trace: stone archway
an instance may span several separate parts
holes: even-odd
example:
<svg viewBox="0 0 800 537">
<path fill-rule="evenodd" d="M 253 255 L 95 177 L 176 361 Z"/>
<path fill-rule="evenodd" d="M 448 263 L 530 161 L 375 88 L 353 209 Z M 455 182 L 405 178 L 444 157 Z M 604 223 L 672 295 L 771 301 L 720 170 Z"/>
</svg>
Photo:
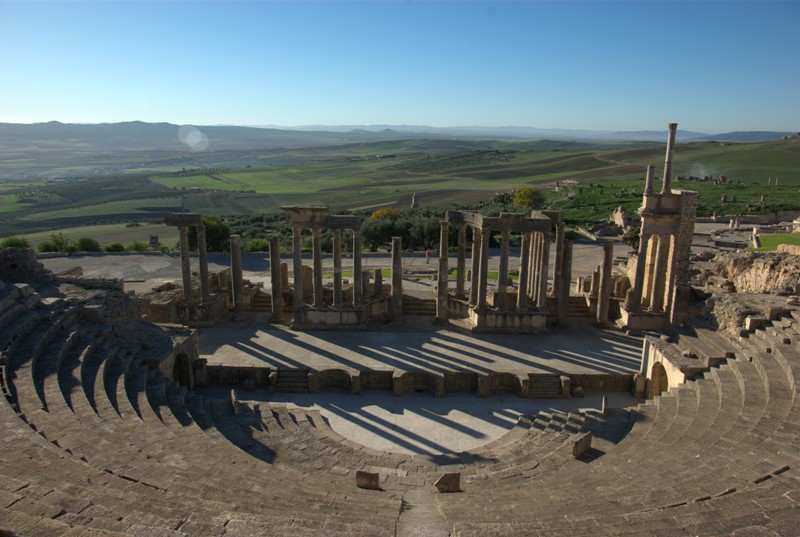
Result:
<svg viewBox="0 0 800 537">
<path fill-rule="evenodd" d="M 650 388 L 648 398 L 653 398 L 668 390 L 669 384 L 668 376 L 665 367 L 659 362 L 655 362 L 652 368 L 650 382 Z"/>
</svg>

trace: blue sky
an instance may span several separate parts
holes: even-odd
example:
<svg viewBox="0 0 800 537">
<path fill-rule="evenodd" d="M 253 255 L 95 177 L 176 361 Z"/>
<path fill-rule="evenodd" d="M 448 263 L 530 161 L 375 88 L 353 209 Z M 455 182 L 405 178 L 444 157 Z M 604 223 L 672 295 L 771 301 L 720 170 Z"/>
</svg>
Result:
<svg viewBox="0 0 800 537">
<path fill-rule="evenodd" d="M 715 133 L 739 130 L 800 131 L 800 3 L 724 1 L 692 2 L 545 2 L 533 1 L 469 2 L 439 1 L 285 2 L 157 1 L 29 2 L 0 0 L 0 121 L 28 123 L 54 120 L 89 123 L 135 120 L 204 125 L 345 125 L 518 126 L 615 130 L 664 129 L 668 121 L 677 121 L 681 129 Z"/>
</svg>

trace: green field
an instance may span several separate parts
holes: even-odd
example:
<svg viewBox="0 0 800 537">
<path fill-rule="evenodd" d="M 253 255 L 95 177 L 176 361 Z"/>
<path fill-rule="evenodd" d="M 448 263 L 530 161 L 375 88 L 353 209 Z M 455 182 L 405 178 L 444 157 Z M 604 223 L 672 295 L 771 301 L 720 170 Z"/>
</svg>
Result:
<svg viewBox="0 0 800 537">
<path fill-rule="evenodd" d="M 647 143 L 596 144 L 568 142 L 451 141 L 438 139 L 389 141 L 332 147 L 254 152 L 220 151 L 206 156 L 220 162 L 219 166 L 197 169 L 178 167 L 185 157 L 155 152 L 145 168 L 136 166 L 132 155 L 83 155 L 83 164 L 112 163 L 130 167 L 131 173 L 99 176 L 79 174 L 70 179 L 49 180 L 33 177 L 0 185 L 0 224 L 3 236 L 22 235 L 81 226 L 121 224 L 135 221 L 159 223 L 166 211 L 185 211 L 221 215 L 256 215 L 273 211 L 284 205 L 325 204 L 335 210 L 373 210 L 382 206 L 409 207 L 413 193 L 419 205 L 473 204 L 529 184 L 546 192 L 547 208 L 563 210 L 569 225 L 584 225 L 606 220 L 620 204 L 632 214 L 640 205 L 646 164 L 654 164 L 657 177 L 662 174 L 665 144 Z M 672 187 L 698 191 L 698 215 L 763 213 L 781 209 L 800 209 L 800 142 L 791 141 L 733 144 L 705 142 L 676 145 L 672 176 L 727 176 L 726 184 L 675 180 Z M 71 152 L 69 165 L 80 169 L 79 155 Z M 245 155 L 249 162 L 260 160 L 264 165 L 235 165 Z"/>
<path fill-rule="evenodd" d="M 759 235 L 759 239 L 761 243 L 761 247 L 756 250 L 760 251 L 776 251 L 779 244 L 784 244 L 800 246 L 800 233 L 783 233 L 781 234 L 769 234 Z"/>
<path fill-rule="evenodd" d="M 157 235 L 161 244 L 172 247 L 178 242 L 178 231 L 176 227 L 168 226 L 161 224 L 140 224 L 136 225 L 126 224 L 107 224 L 103 225 L 82 226 L 59 229 L 59 232 L 72 242 L 82 237 L 90 237 L 96 239 L 103 247 L 112 242 L 119 242 L 126 246 L 136 241 L 148 243 L 150 235 Z M 34 249 L 40 243 L 49 239 L 53 231 L 41 231 L 22 235 Z"/>
</svg>

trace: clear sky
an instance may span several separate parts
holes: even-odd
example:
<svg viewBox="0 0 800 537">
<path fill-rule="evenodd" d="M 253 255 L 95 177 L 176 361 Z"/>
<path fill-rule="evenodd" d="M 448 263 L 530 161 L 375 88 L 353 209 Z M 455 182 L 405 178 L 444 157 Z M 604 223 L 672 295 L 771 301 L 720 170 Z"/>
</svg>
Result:
<svg viewBox="0 0 800 537">
<path fill-rule="evenodd" d="M 739 130 L 800 131 L 800 1 L 726 1 L 684 2 L 403 1 L 319 2 L 153 1 L 31 2 L 0 0 L 0 122 L 27 123 L 49 121 L 93 123 L 135 120 L 203 125 L 348 125 L 515 126 L 617 130 L 664 129 L 668 121 L 678 121 L 681 129 L 715 133 Z"/>
</svg>

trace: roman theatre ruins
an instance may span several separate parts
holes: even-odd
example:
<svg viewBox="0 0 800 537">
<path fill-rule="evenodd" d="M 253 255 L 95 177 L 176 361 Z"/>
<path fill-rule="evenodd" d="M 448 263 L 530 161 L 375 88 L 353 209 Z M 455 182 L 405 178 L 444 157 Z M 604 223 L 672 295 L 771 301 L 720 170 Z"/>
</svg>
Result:
<svg viewBox="0 0 800 537">
<path fill-rule="evenodd" d="M 644 172 L 639 249 L 621 256 L 619 243 L 604 241 L 588 246 L 566 231 L 561 213 L 548 211 L 490 216 L 455 210 L 442 213 L 438 260 L 404 252 L 398 237 L 381 258 L 362 252 L 361 219 L 317 206 L 285 207 L 292 225 L 293 251 L 282 257 L 274 237 L 268 259 L 243 257 L 240 237 L 230 236 L 230 257 L 221 260 L 206 251 L 202 216 L 188 213 L 167 213 L 164 221 L 180 230 L 180 255 L 37 258 L 31 249 L 0 250 L 0 443 L 0 535 L 181 537 L 274 536 L 794 535 L 800 521 L 800 306 L 800 261 L 795 253 L 692 253 L 697 193 L 674 189 L 671 180 L 676 124 L 669 125 L 664 172 L 658 181 L 651 166 Z M 189 229 L 199 237 L 197 254 L 189 253 Z M 334 239 L 326 249 L 322 237 L 328 229 Z"/>
</svg>

